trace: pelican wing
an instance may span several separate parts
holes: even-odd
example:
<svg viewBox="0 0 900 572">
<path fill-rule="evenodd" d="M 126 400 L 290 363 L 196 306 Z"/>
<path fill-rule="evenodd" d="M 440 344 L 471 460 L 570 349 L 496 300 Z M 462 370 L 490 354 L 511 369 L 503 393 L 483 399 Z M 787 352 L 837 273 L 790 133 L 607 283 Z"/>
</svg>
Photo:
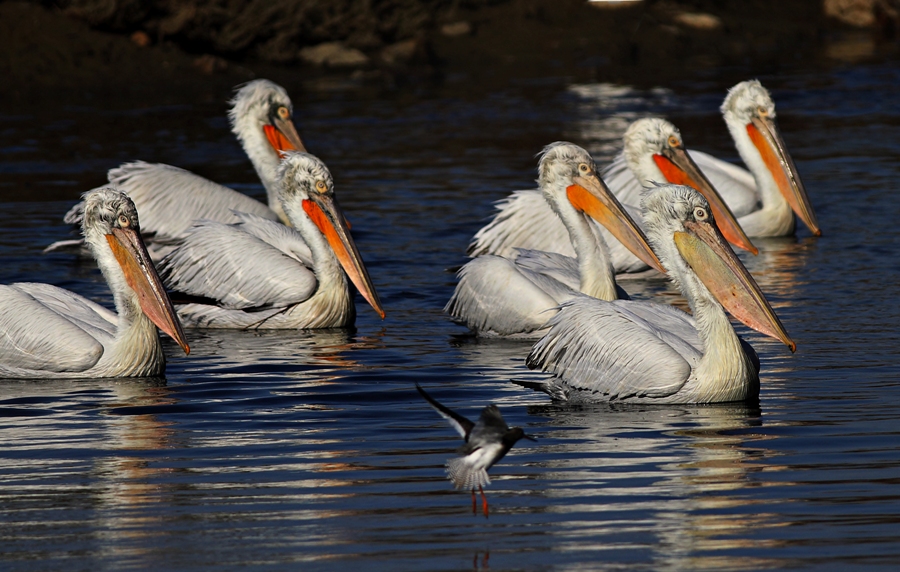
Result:
<svg viewBox="0 0 900 572">
<path fill-rule="evenodd" d="M 287 233 L 279 238 L 288 250 L 278 248 L 248 231 L 258 230 L 258 226 L 242 224 L 228 225 L 213 221 L 198 221 L 180 242 L 179 246 L 160 263 L 161 275 L 167 286 L 175 291 L 216 300 L 219 304 L 229 309 L 248 309 L 285 307 L 305 301 L 316 291 L 318 283 L 314 273 L 301 262 L 293 252 L 305 249 L 306 245 L 296 232 L 285 228 L 298 236 L 291 245 Z"/>
<path fill-rule="evenodd" d="M 707 177 L 735 216 L 739 218 L 761 208 L 760 198 L 754 177 L 749 171 L 705 153 L 696 151 L 688 151 L 690 156 Z"/>
<path fill-rule="evenodd" d="M 633 397 L 663 397 L 674 394 L 684 385 L 701 356 L 701 350 L 694 346 L 689 336 L 682 337 L 686 330 L 692 329 L 690 319 L 681 319 L 665 306 L 632 302 L 605 302 L 582 296 L 563 304 L 559 312 L 548 324 L 550 331 L 535 345 L 527 359 L 528 366 L 550 372 L 562 380 L 567 388 L 598 393 L 611 400 Z M 657 314 L 661 317 L 657 325 Z"/>
<path fill-rule="evenodd" d="M 577 259 L 557 253 L 534 250 L 518 249 L 515 264 L 520 268 L 549 277 L 563 284 L 573 291 L 578 291 L 580 287 L 580 274 Z"/>
<path fill-rule="evenodd" d="M 518 267 L 515 263 L 503 257 L 487 255 L 473 259 L 458 272 L 459 281 L 452 297 L 445 308 L 446 312 L 476 332 L 499 335 L 527 334 L 543 328 L 559 303 L 575 295 L 574 291 L 558 281 L 543 274 Z"/>
<path fill-rule="evenodd" d="M 518 190 L 506 198 L 497 202 L 495 206 L 499 210 L 490 223 L 477 232 L 468 248 L 469 256 L 478 256 L 484 254 L 494 254 L 500 256 L 515 256 L 514 248 L 519 248 L 561 253 L 570 256 L 575 255 L 569 236 L 563 224 L 549 206 L 539 190 Z"/>
<path fill-rule="evenodd" d="M 78 372 L 87 370 L 94 366 L 103 354 L 103 344 L 97 339 L 103 336 L 111 338 L 116 324 L 109 321 L 111 312 L 76 294 L 45 284 L 19 283 L 0 286 L 0 361 L 0 373 L 5 368 L 37 371 Z"/>
<path fill-rule="evenodd" d="M 130 196 L 138 209 L 142 232 L 161 240 L 181 236 L 198 218 L 232 223 L 234 210 L 250 213 L 271 220 L 278 220 L 277 215 L 262 203 L 248 196 L 182 169 L 164 164 L 154 164 L 139 161 L 124 164 L 107 172 L 109 182 Z M 80 224 L 84 203 L 79 203 L 66 214 L 65 221 L 71 224 Z"/>
<path fill-rule="evenodd" d="M 260 216 L 244 212 L 233 212 L 234 216 L 239 221 L 238 225 L 243 230 L 285 253 L 295 258 L 309 268 L 313 265 L 311 251 L 301 235 L 290 227 Z"/>
</svg>

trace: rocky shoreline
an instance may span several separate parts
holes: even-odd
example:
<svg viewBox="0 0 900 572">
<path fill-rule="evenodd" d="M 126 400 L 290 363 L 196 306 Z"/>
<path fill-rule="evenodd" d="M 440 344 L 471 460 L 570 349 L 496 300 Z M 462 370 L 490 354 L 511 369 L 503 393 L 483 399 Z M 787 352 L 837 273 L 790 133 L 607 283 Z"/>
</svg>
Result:
<svg viewBox="0 0 900 572">
<path fill-rule="evenodd" d="M 579 0 L 503 0 L 359 2 L 323 0 L 282 0 L 274 3 L 234 2 L 221 9 L 221 3 L 119 0 L 105 1 L 72 0 L 58 3 L 0 2 L 0 72 L 8 81 L 0 93 L 0 101 L 38 101 L 58 99 L 62 89 L 67 99 L 107 97 L 113 92 L 133 99 L 226 92 L 235 84 L 260 76 L 317 78 L 333 76 L 390 85 L 462 75 L 471 83 L 488 83 L 512 77 L 570 76 L 574 78 L 648 85 L 707 76 L 732 66 L 771 73 L 783 66 L 813 65 L 828 58 L 862 58 L 896 50 L 896 41 L 873 37 L 870 27 L 853 28 L 826 13 L 821 0 L 719 2 L 714 0 L 671 0 L 604 3 Z"/>
</svg>

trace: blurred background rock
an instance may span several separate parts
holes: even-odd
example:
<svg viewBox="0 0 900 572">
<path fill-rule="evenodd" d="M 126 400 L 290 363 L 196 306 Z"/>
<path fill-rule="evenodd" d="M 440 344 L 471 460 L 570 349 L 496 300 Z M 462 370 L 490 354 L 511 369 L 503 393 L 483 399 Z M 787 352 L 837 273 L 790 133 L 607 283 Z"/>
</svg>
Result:
<svg viewBox="0 0 900 572">
<path fill-rule="evenodd" d="M 306 78 L 332 74 L 393 85 L 462 74 L 472 81 L 496 81 L 511 77 L 569 76 L 580 79 L 660 85 L 675 78 L 699 77 L 733 65 L 772 72 L 781 66 L 813 65 L 826 59 L 858 60 L 896 49 L 900 0 L 635 0 L 624 2 L 567 0 L 49 0 L 40 2 L 5 1 L 0 4 L 0 72 L 8 80 L 0 92 L 2 99 L 42 97 L 52 87 L 97 94 L 101 87 L 135 92 L 191 89 L 196 83 L 219 88 L 262 75 L 271 77 L 302 73 Z"/>
</svg>

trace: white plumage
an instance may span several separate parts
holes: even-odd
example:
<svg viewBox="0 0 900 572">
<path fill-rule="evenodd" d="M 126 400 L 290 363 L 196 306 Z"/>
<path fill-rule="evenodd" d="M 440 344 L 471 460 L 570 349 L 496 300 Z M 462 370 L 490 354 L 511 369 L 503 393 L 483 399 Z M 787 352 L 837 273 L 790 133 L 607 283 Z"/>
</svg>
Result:
<svg viewBox="0 0 900 572">
<path fill-rule="evenodd" d="M 165 360 L 158 336 L 157 325 L 176 340 L 187 353 L 188 348 L 180 325 L 140 238 L 137 212 L 128 197 L 113 189 L 106 188 L 85 193 L 84 237 L 113 293 L 117 313 L 69 291 L 51 285 L 36 283 L 22 283 L 0 286 L 0 377 L 30 378 L 41 377 L 113 377 L 162 375 L 165 368 Z"/>
<path fill-rule="evenodd" d="M 768 91 L 756 80 L 740 82 L 730 90 L 721 107 L 721 112 L 738 151 L 749 171 L 704 153 L 693 151 L 687 153 L 737 220 L 738 226 L 747 237 L 785 236 L 795 232 L 795 212 L 816 236 L 821 234 L 812 206 L 793 161 L 784 144 L 775 120 L 776 115 L 774 103 Z M 539 198 L 537 191 L 518 191 L 496 204 L 499 211 L 492 221 L 475 235 L 469 249 L 471 255 L 491 253 L 506 256 L 519 247 L 573 255 L 563 227 Z M 668 179 L 652 162 L 655 142 L 665 141 L 651 129 L 642 135 L 636 125 L 650 120 L 640 120 L 626 131 L 624 150 L 603 173 L 603 177 L 613 192 L 626 207 L 639 206 L 642 189 L 649 182 L 687 182 Z M 638 271 L 644 268 L 636 259 L 613 249 L 612 254 L 617 273 Z M 681 137 L 673 125 L 668 136 Z M 713 196 L 701 189 L 709 201 Z M 723 222 L 721 211 L 716 215 Z M 726 235 L 733 243 L 734 237 Z"/>
<path fill-rule="evenodd" d="M 237 136 L 267 191 L 268 205 L 217 183 L 176 167 L 139 161 L 124 164 L 107 172 L 109 182 L 130 196 L 141 213 L 142 229 L 151 245 L 151 254 L 155 260 L 169 252 L 168 243 L 181 237 L 195 220 L 204 219 L 225 222 L 233 222 L 232 211 L 250 213 L 268 219 L 289 223 L 277 198 L 278 187 L 277 172 L 281 154 L 289 150 L 306 151 L 292 121 L 292 105 L 286 90 L 269 80 L 255 80 L 238 89 L 229 112 L 233 132 Z M 65 215 L 65 223 L 80 224 L 84 203 L 78 203 Z M 63 241 L 47 248 L 51 249 L 72 242 Z"/>
<path fill-rule="evenodd" d="M 445 309 L 453 318 L 481 335 L 536 335 L 553 313 L 556 306 L 580 293 L 606 300 L 628 296 L 617 287 L 606 241 L 588 222 L 588 217 L 594 217 L 611 229 L 610 238 L 620 245 L 619 239 L 627 240 L 631 248 L 637 249 L 645 260 L 655 261 L 655 257 L 638 226 L 621 207 L 597 175 L 594 161 L 585 150 L 571 143 L 558 142 L 547 146 L 540 157 L 538 181 L 542 196 L 554 216 L 558 216 L 577 255 L 573 258 L 554 253 L 523 250 L 508 258 L 490 255 L 477 257 L 462 267 L 458 274 L 459 281 L 452 297 Z"/>
<path fill-rule="evenodd" d="M 528 366 L 551 372 L 555 377 L 537 387 L 557 399 L 588 402 L 607 401 L 653 403 L 702 403 L 746 400 L 758 396 L 759 362 L 753 349 L 736 335 L 722 305 L 748 325 L 795 347 L 756 284 L 720 235 L 706 199 L 689 187 L 667 185 L 651 191 L 645 199 L 645 219 L 648 236 L 668 273 L 690 304 L 694 317 L 672 307 L 642 302 L 605 302 L 581 296 L 564 304 L 549 324 L 550 330 L 533 348 L 527 360 Z"/>
<path fill-rule="evenodd" d="M 214 328 L 326 328 L 353 325 L 356 314 L 345 270 L 363 295 L 383 317 L 380 303 L 334 198 L 332 177 L 325 164 L 310 154 L 287 153 L 280 170 L 280 201 L 294 228 L 245 213 L 235 213 L 238 223 L 226 224 L 214 221 L 198 221 L 177 244 L 176 248 L 161 262 L 161 270 L 167 285 L 175 292 L 201 298 L 198 302 L 178 305 L 178 313 L 187 326 Z"/>
</svg>

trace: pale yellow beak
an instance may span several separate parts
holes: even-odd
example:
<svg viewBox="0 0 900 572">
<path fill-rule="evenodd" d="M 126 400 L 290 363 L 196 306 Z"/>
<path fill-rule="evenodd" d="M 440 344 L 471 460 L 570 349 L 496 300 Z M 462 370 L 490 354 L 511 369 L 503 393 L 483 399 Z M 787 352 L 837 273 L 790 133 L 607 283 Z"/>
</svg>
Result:
<svg viewBox="0 0 900 572">
<path fill-rule="evenodd" d="M 129 228 L 114 228 L 111 234 L 105 235 L 112 251 L 123 271 L 127 283 L 136 294 L 142 311 L 158 328 L 176 341 L 187 355 L 190 351 L 182 327 L 171 302 L 148 254 L 139 232 Z"/>
<path fill-rule="evenodd" d="M 657 154 L 653 156 L 654 161 L 670 183 L 689 186 L 701 193 L 707 200 L 712 210 L 719 229 L 728 241 L 738 247 L 757 255 L 759 251 L 748 238 L 734 215 L 711 183 L 694 162 L 683 147 L 668 147 L 664 154 Z"/>
<path fill-rule="evenodd" d="M 675 232 L 674 241 L 681 255 L 717 300 L 736 318 L 749 327 L 783 342 L 794 352 L 796 347 L 755 281 L 725 241 L 718 229 L 708 222 L 697 222 L 689 221 L 685 223 L 686 232 Z"/>
<path fill-rule="evenodd" d="M 312 194 L 311 198 L 303 200 L 302 205 L 305 212 L 319 229 L 325 237 L 348 276 L 364 298 L 383 319 L 385 314 L 365 266 L 350 234 L 347 221 L 332 196 Z"/>
<path fill-rule="evenodd" d="M 795 165 L 784 144 L 774 119 L 767 117 L 754 116 L 746 128 L 752 142 L 759 151 L 766 166 L 773 176 L 780 191 L 795 213 L 804 223 L 814 235 L 821 236 L 821 232 L 809 198 L 800 179 Z"/>
<path fill-rule="evenodd" d="M 575 209 L 585 213 L 608 229 L 612 234 L 636 256 L 646 264 L 662 273 L 666 272 L 650 245 L 642 230 L 628 214 L 603 181 L 595 174 L 573 177 L 573 185 L 566 188 L 568 199 Z"/>
</svg>

